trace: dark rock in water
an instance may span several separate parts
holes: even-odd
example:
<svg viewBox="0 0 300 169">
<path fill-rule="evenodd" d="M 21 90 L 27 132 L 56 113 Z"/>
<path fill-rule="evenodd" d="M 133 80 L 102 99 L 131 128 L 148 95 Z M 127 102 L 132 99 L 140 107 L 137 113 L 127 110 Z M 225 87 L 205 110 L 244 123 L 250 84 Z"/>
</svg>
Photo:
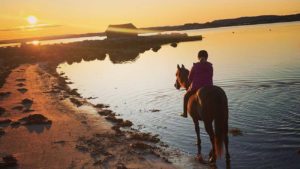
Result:
<svg viewBox="0 0 300 169">
<path fill-rule="evenodd" d="M 151 109 L 148 111 L 153 112 L 159 112 L 161 110 L 157 109 Z"/>
<path fill-rule="evenodd" d="M 77 91 L 79 89 L 72 89 L 70 92 L 69 90 L 69 94 L 77 96 L 81 96 L 80 95 Z"/>
<path fill-rule="evenodd" d="M 120 125 L 120 126 L 125 127 L 130 127 L 134 124 L 131 122 L 132 121 L 127 120 L 123 121 Z"/>
<path fill-rule="evenodd" d="M 300 149 L 297 151 L 298 155 L 300 155 Z"/>
<path fill-rule="evenodd" d="M 21 88 L 17 89 L 17 90 L 22 93 L 25 93 L 29 90 L 25 88 Z"/>
<path fill-rule="evenodd" d="M 97 113 L 102 116 L 115 115 L 111 110 L 102 110 Z"/>
<path fill-rule="evenodd" d="M 110 106 L 108 105 L 102 104 L 98 104 L 93 107 L 98 108 L 108 108 Z"/>
<path fill-rule="evenodd" d="M 2 107 L 0 107 L 0 116 L 4 114 L 6 111 L 6 109 Z"/>
<path fill-rule="evenodd" d="M 19 120 L 19 122 L 23 125 L 27 125 L 42 124 L 52 124 L 52 121 L 50 120 L 44 116 L 40 114 L 34 114 L 30 115 Z"/>
<path fill-rule="evenodd" d="M 152 51 L 156 52 L 160 50 L 161 48 L 161 46 L 157 46 L 155 47 L 154 48 L 153 46 Z"/>
<path fill-rule="evenodd" d="M 88 97 L 87 99 L 90 100 L 99 98 L 97 97 Z"/>
<path fill-rule="evenodd" d="M 4 129 L 2 128 L 0 128 L 0 137 L 4 135 L 5 133 Z"/>
<path fill-rule="evenodd" d="M 4 162 L 0 162 L 0 168 L 3 168 L 14 167 L 18 165 L 17 163 L 17 159 L 12 155 L 9 155 L 2 157 L 2 161 Z"/>
<path fill-rule="evenodd" d="M 243 134 L 241 130 L 237 128 L 233 128 L 229 130 L 229 133 L 233 135 L 231 136 L 242 136 Z"/>
<path fill-rule="evenodd" d="M 114 116 L 110 115 L 104 118 L 107 119 L 109 121 L 117 123 L 122 123 L 123 121 L 123 119 L 119 119 Z"/>
<path fill-rule="evenodd" d="M 173 47 L 177 47 L 177 43 L 171 43 L 172 48 Z"/>
<path fill-rule="evenodd" d="M 82 106 L 84 104 L 82 102 L 77 99 L 74 98 L 70 98 L 70 101 L 78 107 Z"/>
<path fill-rule="evenodd" d="M 266 88 L 271 88 L 273 86 L 266 84 L 262 84 L 260 85 L 259 86 L 259 87 Z"/>
</svg>

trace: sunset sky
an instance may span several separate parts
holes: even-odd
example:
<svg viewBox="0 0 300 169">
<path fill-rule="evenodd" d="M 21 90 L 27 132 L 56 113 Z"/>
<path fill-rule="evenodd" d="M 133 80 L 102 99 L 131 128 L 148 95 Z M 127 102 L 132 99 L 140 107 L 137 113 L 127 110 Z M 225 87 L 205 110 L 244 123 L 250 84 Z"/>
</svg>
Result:
<svg viewBox="0 0 300 169">
<path fill-rule="evenodd" d="M 0 0 L 0 40 L 31 37 L 66 34 L 78 33 L 99 32 L 104 31 L 109 24 L 118 24 L 130 22 L 139 27 L 161 26 L 168 25 L 175 25 L 194 22 L 202 22 L 211 21 L 216 19 L 231 18 L 243 16 L 250 16 L 270 14 L 282 15 L 289 14 L 300 13 L 300 0 L 253 0 L 249 1 L 233 0 L 220 0 L 216 1 L 206 0 L 187 0 L 189 1 L 178 0 L 87 0 Z"/>
</svg>

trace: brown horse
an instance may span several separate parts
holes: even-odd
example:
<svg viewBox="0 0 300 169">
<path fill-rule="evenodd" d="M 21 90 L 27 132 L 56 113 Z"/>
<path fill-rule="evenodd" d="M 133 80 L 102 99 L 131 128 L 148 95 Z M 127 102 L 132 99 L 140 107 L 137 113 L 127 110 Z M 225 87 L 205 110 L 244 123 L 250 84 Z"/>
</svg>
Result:
<svg viewBox="0 0 300 169">
<path fill-rule="evenodd" d="M 223 142 L 225 145 L 227 166 L 230 165 L 230 156 L 228 150 L 228 104 L 227 97 L 224 91 L 220 87 L 216 86 L 208 86 L 200 89 L 193 95 L 189 98 L 187 110 L 192 118 L 195 126 L 195 130 L 197 135 L 198 159 L 203 162 L 203 159 L 201 155 L 201 142 L 200 135 L 199 120 L 203 120 L 205 127 L 206 131 L 209 135 L 212 147 L 209 157 L 209 163 L 215 163 L 217 156 L 222 156 L 223 146 Z M 177 64 L 176 81 L 174 86 L 178 89 L 182 87 L 187 90 L 189 87 L 188 77 L 189 71 L 182 65 L 181 69 Z M 214 131 L 212 124 L 214 120 Z M 201 116 L 199 115 L 201 111 Z"/>
</svg>

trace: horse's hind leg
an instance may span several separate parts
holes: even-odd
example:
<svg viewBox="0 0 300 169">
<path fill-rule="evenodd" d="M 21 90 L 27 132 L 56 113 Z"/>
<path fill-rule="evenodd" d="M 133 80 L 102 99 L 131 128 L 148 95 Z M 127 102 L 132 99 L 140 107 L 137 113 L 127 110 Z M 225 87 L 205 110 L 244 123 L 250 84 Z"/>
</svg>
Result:
<svg viewBox="0 0 300 169">
<path fill-rule="evenodd" d="M 193 118 L 194 126 L 195 124 L 195 129 L 197 137 L 197 144 L 198 152 L 198 156 L 201 155 L 201 143 L 200 134 L 199 121 L 195 118 Z"/>
<path fill-rule="evenodd" d="M 228 146 L 229 141 L 228 136 L 228 122 L 225 126 L 225 130 L 226 132 L 224 141 L 226 154 L 226 160 L 227 166 L 229 164 L 230 166 L 230 156 Z"/>
<path fill-rule="evenodd" d="M 214 140 L 214 133 L 212 125 L 212 122 L 206 122 L 205 125 L 206 132 L 207 132 L 210 138 L 211 143 L 212 147 L 212 149 L 210 153 L 210 157 L 209 161 L 210 163 L 214 163 L 216 159 L 215 149 Z"/>
</svg>

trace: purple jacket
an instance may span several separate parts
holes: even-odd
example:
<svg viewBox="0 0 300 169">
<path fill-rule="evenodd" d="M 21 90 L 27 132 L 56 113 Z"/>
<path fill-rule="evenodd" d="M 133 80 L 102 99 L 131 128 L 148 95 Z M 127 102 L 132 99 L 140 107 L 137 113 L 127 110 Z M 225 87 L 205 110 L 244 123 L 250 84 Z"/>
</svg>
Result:
<svg viewBox="0 0 300 169">
<path fill-rule="evenodd" d="M 188 79 L 190 83 L 189 91 L 190 90 L 192 90 L 193 91 L 205 86 L 209 86 L 213 85 L 213 68 L 211 63 L 209 62 L 196 62 L 198 63 L 194 63 L 189 75 Z"/>
</svg>

